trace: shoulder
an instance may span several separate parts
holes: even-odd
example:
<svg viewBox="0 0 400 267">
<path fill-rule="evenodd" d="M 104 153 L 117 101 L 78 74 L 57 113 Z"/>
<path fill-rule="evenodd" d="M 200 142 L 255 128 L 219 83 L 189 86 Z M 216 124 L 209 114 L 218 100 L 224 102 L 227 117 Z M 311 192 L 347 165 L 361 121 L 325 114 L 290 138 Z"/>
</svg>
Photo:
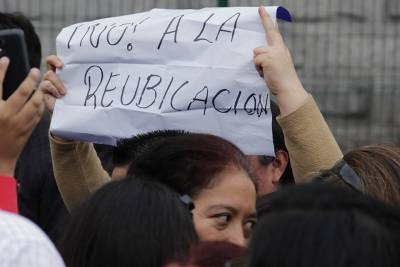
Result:
<svg viewBox="0 0 400 267">
<path fill-rule="evenodd" d="M 28 220 L 20 216 L 6 212 L 0 211 L 0 262 L 2 262 L 2 266 L 34 266 L 32 267 L 47 266 L 64 267 L 64 264 L 59 254 L 49 239 L 38 227 Z"/>
</svg>

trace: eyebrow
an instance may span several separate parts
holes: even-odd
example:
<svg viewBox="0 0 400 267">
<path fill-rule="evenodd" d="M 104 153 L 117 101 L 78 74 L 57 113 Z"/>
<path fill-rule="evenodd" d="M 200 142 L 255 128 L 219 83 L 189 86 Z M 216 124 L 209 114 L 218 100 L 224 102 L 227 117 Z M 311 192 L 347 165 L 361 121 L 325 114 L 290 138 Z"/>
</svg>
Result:
<svg viewBox="0 0 400 267">
<path fill-rule="evenodd" d="M 224 204 L 218 204 L 214 205 L 211 205 L 206 208 L 210 210 L 213 209 L 226 209 L 235 214 L 238 214 L 239 212 L 240 211 L 236 208 L 232 206 Z"/>
<path fill-rule="evenodd" d="M 211 205 L 206 208 L 210 210 L 215 209 L 226 209 L 233 213 L 234 214 L 238 214 L 239 212 L 240 211 L 236 208 L 232 206 L 225 204 L 217 204 L 215 205 Z M 256 210 L 246 217 L 251 218 L 257 218 Z"/>
<path fill-rule="evenodd" d="M 248 217 L 248 218 L 252 218 L 253 219 L 254 218 L 255 219 L 259 218 L 257 217 L 257 213 L 256 212 L 252 212 Z"/>
</svg>

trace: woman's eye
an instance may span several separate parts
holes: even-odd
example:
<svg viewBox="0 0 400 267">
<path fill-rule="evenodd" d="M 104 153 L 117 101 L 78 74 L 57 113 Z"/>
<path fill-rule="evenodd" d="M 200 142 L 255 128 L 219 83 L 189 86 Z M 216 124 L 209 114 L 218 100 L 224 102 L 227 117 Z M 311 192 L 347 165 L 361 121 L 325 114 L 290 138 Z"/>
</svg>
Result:
<svg viewBox="0 0 400 267">
<path fill-rule="evenodd" d="M 218 214 L 214 216 L 213 216 L 216 222 L 220 225 L 224 225 L 228 224 L 228 223 L 231 219 L 231 215 L 229 214 Z"/>
<path fill-rule="evenodd" d="M 250 220 L 246 222 L 245 221 L 244 228 L 244 234 L 246 238 L 250 238 L 253 232 L 253 230 L 257 222 L 256 220 Z"/>
<path fill-rule="evenodd" d="M 257 222 L 255 221 L 257 220 L 250 220 L 246 222 L 245 225 L 246 229 L 251 230 L 253 230 Z"/>
</svg>

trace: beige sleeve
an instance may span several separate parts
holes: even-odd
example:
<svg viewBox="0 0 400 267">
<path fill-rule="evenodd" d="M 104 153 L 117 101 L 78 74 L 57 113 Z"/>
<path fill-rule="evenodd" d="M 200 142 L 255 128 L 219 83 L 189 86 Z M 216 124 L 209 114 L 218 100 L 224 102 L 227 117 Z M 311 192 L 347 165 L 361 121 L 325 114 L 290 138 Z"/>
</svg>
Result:
<svg viewBox="0 0 400 267">
<path fill-rule="evenodd" d="M 54 139 L 50 134 L 49 136 L 53 168 L 55 178 L 62 197 L 66 206 L 69 210 L 76 208 L 80 205 L 97 189 L 111 180 L 110 176 L 108 174 L 103 168 L 95 150 L 93 144 L 81 142 L 65 142 Z"/>
<path fill-rule="evenodd" d="M 283 131 L 285 138 L 285 142 L 290 155 L 291 164 L 296 183 L 300 183 L 309 182 L 307 178 L 311 172 L 316 172 L 322 169 L 328 169 L 332 167 L 334 163 L 341 159 L 343 155 L 340 148 L 322 115 L 316 103 L 310 94 L 305 103 L 298 109 L 292 113 L 286 116 L 276 118 Z"/>
</svg>

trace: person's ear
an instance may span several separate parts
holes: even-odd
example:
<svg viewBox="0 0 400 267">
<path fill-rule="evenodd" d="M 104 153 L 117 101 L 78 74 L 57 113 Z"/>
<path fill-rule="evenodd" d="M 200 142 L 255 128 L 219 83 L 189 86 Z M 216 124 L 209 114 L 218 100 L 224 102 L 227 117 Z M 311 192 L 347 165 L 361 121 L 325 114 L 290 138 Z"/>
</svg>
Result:
<svg viewBox="0 0 400 267">
<path fill-rule="evenodd" d="M 271 164 L 272 164 L 273 172 L 272 182 L 275 186 L 276 185 L 279 183 L 280 179 L 285 171 L 288 164 L 289 158 L 289 156 L 287 152 L 283 150 L 277 150 L 276 153 L 275 158 Z"/>
<path fill-rule="evenodd" d="M 122 165 L 120 166 L 115 166 L 112 172 L 111 179 L 114 180 L 120 180 L 126 177 L 128 171 L 129 165 Z"/>
</svg>

